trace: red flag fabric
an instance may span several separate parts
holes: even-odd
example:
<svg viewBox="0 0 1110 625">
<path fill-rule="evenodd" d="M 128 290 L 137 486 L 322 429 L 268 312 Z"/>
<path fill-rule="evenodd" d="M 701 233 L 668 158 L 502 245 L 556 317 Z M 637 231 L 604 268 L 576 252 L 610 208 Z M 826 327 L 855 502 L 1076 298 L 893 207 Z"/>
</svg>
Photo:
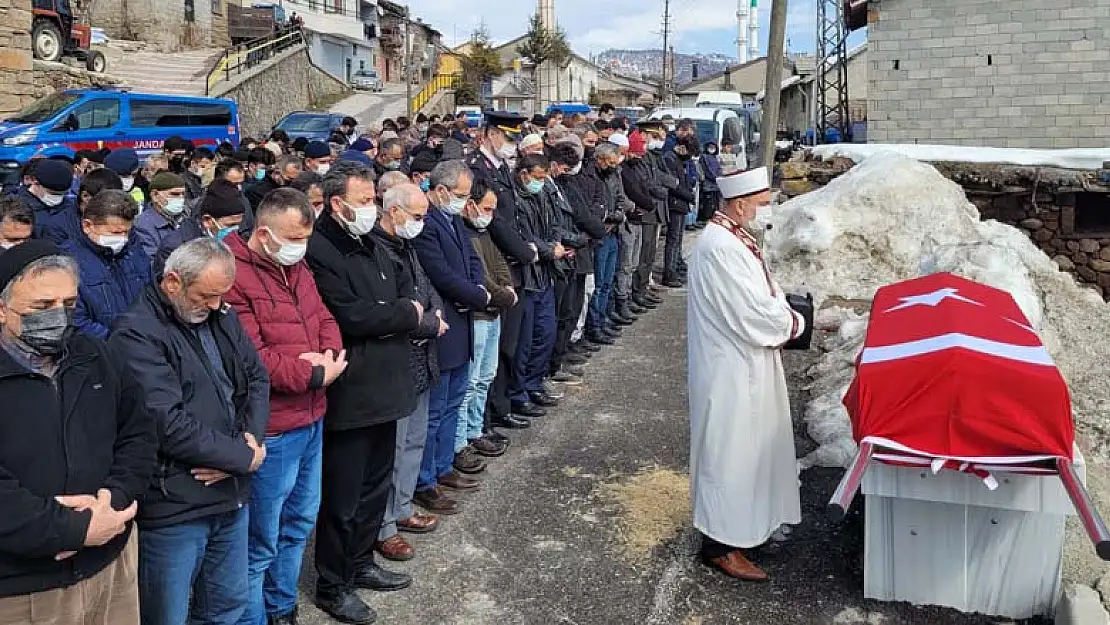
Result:
<svg viewBox="0 0 1110 625">
<path fill-rule="evenodd" d="M 856 375 L 844 399 L 857 442 L 868 440 L 881 446 L 923 456 L 987 464 L 1014 464 L 1060 457 L 1071 459 L 1074 434 L 1070 400 L 1066 383 L 1028 321 L 1009 293 L 946 272 L 885 286 L 875 295 L 864 347 L 857 363 Z"/>
</svg>

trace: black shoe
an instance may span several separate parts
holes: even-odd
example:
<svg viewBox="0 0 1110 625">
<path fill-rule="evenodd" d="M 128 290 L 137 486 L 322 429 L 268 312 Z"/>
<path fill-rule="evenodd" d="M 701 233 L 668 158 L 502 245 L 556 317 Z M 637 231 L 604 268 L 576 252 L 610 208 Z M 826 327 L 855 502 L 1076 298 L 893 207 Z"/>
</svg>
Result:
<svg viewBox="0 0 1110 625">
<path fill-rule="evenodd" d="M 298 625 L 297 610 L 295 607 L 294 610 L 286 614 L 278 616 L 268 616 L 267 625 Z"/>
<path fill-rule="evenodd" d="M 676 278 L 671 278 L 673 279 L 664 280 L 663 285 L 669 288 L 681 288 L 685 286 L 683 282 Z"/>
<path fill-rule="evenodd" d="M 531 399 L 531 403 L 543 408 L 554 407 L 559 404 L 559 400 L 551 396 L 545 392 L 529 392 L 529 398 Z"/>
<path fill-rule="evenodd" d="M 615 345 L 615 340 L 604 333 L 604 331 L 597 331 L 590 333 L 589 338 L 590 342 L 597 345 Z"/>
<path fill-rule="evenodd" d="M 649 312 L 650 308 L 641 306 L 633 300 L 628 304 L 627 308 L 633 315 L 638 316 L 643 315 Z"/>
<path fill-rule="evenodd" d="M 483 433 L 482 438 L 486 439 L 495 443 L 496 444 L 505 445 L 506 447 L 510 444 L 511 440 L 510 438 L 491 428 L 489 431 Z M 529 421 L 525 427 L 531 426 Z"/>
<path fill-rule="evenodd" d="M 395 591 L 405 589 L 412 584 L 413 578 L 408 574 L 389 571 L 372 562 L 356 574 L 354 581 L 355 587 L 376 591 Z"/>
<path fill-rule="evenodd" d="M 657 306 L 662 305 L 665 301 L 663 298 L 653 293 L 646 293 L 644 296 L 644 301 L 648 302 Z"/>
<path fill-rule="evenodd" d="M 601 351 L 601 346 L 587 337 L 576 344 L 584 351 L 590 353 L 596 353 Z"/>
<path fill-rule="evenodd" d="M 567 365 L 573 365 L 578 366 L 586 364 L 589 360 L 589 357 L 585 355 L 577 353 L 569 353 L 563 357 L 563 363 Z"/>
<path fill-rule="evenodd" d="M 334 597 L 325 597 L 318 594 L 315 598 L 315 605 L 335 620 L 344 623 L 355 625 L 367 625 L 376 621 L 377 614 L 352 591 L 347 591 Z"/>
<path fill-rule="evenodd" d="M 585 373 L 584 367 L 580 365 L 575 365 L 567 364 L 562 367 L 561 371 L 568 373 L 573 376 L 580 378 L 584 377 Z"/>
<path fill-rule="evenodd" d="M 607 328 L 601 333 L 614 341 L 621 338 L 622 334 L 616 326 L 612 328 Z"/>
<path fill-rule="evenodd" d="M 509 429 L 526 429 L 531 427 L 531 422 L 530 420 L 513 415 L 509 415 L 502 417 L 495 417 L 491 419 L 491 426 L 493 427 Z"/>
<path fill-rule="evenodd" d="M 627 326 L 632 325 L 635 321 L 635 319 L 631 319 L 623 316 L 617 311 L 615 311 L 608 317 L 615 325 L 620 326 Z"/>
<path fill-rule="evenodd" d="M 511 414 L 514 416 L 530 418 L 537 418 L 545 416 L 547 414 L 545 410 L 531 402 L 526 402 L 524 403 L 513 403 L 511 409 Z"/>
<path fill-rule="evenodd" d="M 650 301 L 642 296 L 634 296 L 632 302 L 636 306 L 646 312 L 657 308 L 658 304 Z"/>
</svg>

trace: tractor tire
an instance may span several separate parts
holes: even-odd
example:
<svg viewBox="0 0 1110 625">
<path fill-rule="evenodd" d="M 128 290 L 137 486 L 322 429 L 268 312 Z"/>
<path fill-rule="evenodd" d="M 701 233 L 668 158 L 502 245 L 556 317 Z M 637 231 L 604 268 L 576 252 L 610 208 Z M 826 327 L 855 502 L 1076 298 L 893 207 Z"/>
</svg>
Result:
<svg viewBox="0 0 1110 625">
<path fill-rule="evenodd" d="M 32 45 L 34 58 L 41 60 L 54 62 L 59 61 L 63 54 L 65 41 L 57 25 L 47 20 L 37 20 L 34 24 L 32 34 Z"/>
<path fill-rule="evenodd" d="M 86 69 L 95 73 L 104 73 L 106 70 L 106 59 L 103 54 L 97 51 L 89 51 L 86 55 Z"/>
</svg>

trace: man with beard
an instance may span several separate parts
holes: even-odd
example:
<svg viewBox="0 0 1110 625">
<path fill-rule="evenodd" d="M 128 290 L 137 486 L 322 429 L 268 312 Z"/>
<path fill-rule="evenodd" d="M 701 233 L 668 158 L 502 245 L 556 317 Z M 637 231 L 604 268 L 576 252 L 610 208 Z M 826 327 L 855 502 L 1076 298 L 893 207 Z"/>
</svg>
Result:
<svg viewBox="0 0 1110 625">
<path fill-rule="evenodd" d="M 245 193 L 252 211 L 256 211 L 263 198 L 273 190 L 287 186 L 294 181 L 304 168 L 304 161 L 298 156 L 286 155 L 276 159 L 276 165 L 271 169 L 264 169 L 265 175 L 263 179 L 248 187 Z"/>
</svg>

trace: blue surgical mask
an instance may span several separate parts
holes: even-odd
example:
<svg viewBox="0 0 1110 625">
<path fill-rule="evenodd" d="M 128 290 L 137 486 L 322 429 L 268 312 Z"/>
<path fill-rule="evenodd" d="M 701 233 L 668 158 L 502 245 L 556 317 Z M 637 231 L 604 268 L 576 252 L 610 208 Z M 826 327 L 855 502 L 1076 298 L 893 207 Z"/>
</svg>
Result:
<svg viewBox="0 0 1110 625">
<path fill-rule="evenodd" d="M 239 226 L 229 226 L 220 229 L 216 235 L 217 240 L 221 241 L 233 232 L 237 231 Z"/>
<path fill-rule="evenodd" d="M 530 181 L 526 184 L 526 188 L 529 193 L 533 195 L 537 195 L 544 189 L 545 182 L 541 180 L 534 180 L 536 179 Z"/>
<path fill-rule="evenodd" d="M 255 174 L 255 180 L 261 180 L 265 178 L 267 172 L 265 168 L 258 168 Z"/>
<path fill-rule="evenodd" d="M 426 178 L 420 181 L 420 189 L 424 192 L 428 192 L 430 189 L 430 178 Z"/>
</svg>

